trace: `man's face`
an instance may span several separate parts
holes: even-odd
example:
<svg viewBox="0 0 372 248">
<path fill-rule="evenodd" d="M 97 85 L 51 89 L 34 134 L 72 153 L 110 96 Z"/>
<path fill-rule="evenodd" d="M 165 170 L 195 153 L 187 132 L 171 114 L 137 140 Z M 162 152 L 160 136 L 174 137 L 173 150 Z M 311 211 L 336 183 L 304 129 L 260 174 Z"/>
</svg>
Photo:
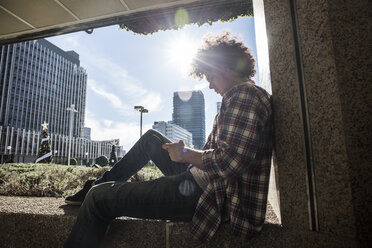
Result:
<svg viewBox="0 0 372 248">
<path fill-rule="evenodd" d="M 209 83 L 209 88 L 214 90 L 216 93 L 221 95 L 222 96 L 228 91 L 229 87 L 229 85 L 224 76 L 222 72 L 218 72 L 214 71 L 215 72 L 209 72 L 205 74 L 206 78 Z"/>
</svg>

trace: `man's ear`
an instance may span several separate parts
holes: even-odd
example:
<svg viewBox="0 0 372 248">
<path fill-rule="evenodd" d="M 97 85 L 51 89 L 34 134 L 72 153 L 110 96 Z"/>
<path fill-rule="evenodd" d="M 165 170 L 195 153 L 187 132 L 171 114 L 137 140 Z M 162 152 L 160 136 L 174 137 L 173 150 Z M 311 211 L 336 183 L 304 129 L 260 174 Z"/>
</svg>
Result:
<svg viewBox="0 0 372 248">
<path fill-rule="evenodd" d="M 227 78 L 231 80 L 234 79 L 238 79 L 240 78 L 238 73 L 233 69 L 229 68 L 225 68 L 224 71 L 224 76 L 225 74 Z"/>
<path fill-rule="evenodd" d="M 225 67 L 227 68 L 222 68 L 221 70 L 222 74 L 221 74 L 225 79 L 230 80 L 236 76 L 236 74 L 232 69 Z"/>
</svg>

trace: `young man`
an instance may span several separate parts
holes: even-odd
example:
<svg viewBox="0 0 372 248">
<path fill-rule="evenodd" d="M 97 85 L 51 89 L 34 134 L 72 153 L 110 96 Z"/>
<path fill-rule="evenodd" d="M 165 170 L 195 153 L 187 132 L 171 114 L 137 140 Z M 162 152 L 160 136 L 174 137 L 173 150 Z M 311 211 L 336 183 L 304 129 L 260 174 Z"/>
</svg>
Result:
<svg viewBox="0 0 372 248">
<path fill-rule="evenodd" d="M 201 78 L 205 77 L 209 83 L 209 88 L 214 90 L 223 97 L 221 108 L 214 121 L 213 129 L 203 149 L 197 150 L 186 147 L 182 141 L 172 143 L 161 134 L 153 130 L 147 131 L 125 156 L 100 178 L 86 183 L 83 189 L 73 196 L 66 198 L 66 202 L 72 204 L 82 204 L 77 220 L 65 245 L 67 247 L 96 247 L 102 239 L 110 222 L 116 217 L 121 216 L 179 221 L 191 221 L 191 235 L 202 241 L 209 240 L 215 233 L 222 221 L 230 222 L 234 234 L 247 239 L 262 229 L 265 217 L 273 141 L 273 128 L 271 99 L 270 95 L 251 80 L 255 73 L 254 67 L 255 61 L 247 47 L 226 32 L 219 35 L 207 37 L 195 57 L 191 75 Z M 144 182 L 125 182 L 151 159 L 166 176 L 155 180 Z"/>
</svg>

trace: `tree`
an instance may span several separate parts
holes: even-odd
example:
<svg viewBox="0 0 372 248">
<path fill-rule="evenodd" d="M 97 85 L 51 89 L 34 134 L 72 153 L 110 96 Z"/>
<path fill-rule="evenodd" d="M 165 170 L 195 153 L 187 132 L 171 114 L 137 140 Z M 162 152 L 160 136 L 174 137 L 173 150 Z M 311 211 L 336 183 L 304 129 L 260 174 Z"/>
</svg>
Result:
<svg viewBox="0 0 372 248">
<path fill-rule="evenodd" d="M 107 165 L 109 162 L 106 156 L 101 156 L 95 159 L 95 163 L 102 167 Z"/>
<path fill-rule="evenodd" d="M 50 143 L 48 133 L 48 124 L 44 121 L 43 125 L 42 123 L 43 130 L 41 134 L 41 140 L 38 153 L 38 157 L 35 162 L 36 163 L 51 163 L 53 160 L 53 158 Z"/>
<path fill-rule="evenodd" d="M 115 145 L 112 145 L 112 150 L 110 154 L 109 165 L 112 166 L 117 162 L 117 158 L 115 150 Z"/>
<path fill-rule="evenodd" d="M 78 163 L 76 158 L 70 158 L 70 165 L 72 165 L 76 166 Z M 68 165 L 68 160 L 66 160 L 65 165 Z"/>
</svg>

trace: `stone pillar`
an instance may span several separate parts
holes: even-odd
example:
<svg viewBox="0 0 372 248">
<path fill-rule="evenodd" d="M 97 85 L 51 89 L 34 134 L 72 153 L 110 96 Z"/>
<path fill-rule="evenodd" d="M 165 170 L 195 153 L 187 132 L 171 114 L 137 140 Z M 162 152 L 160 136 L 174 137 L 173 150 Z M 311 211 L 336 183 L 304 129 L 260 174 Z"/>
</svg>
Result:
<svg viewBox="0 0 372 248">
<path fill-rule="evenodd" d="M 367 191 L 371 186 L 371 111 L 372 93 L 369 81 L 371 77 L 370 34 L 368 22 L 368 0 L 348 1 L 324 0 L 315 1 L 301 0 L 264 0 L 265 15 L 269 48 L 270 67 L 275 116 L 276 142 L 276 156 L 279 178 L 281 218 L 283 227 L 282 237 L 278 241 L 277 247 L 354 247 L 368 244 L 368 228 L 371 223 L 368 207 L 371 197 Z"/>
</svg>

